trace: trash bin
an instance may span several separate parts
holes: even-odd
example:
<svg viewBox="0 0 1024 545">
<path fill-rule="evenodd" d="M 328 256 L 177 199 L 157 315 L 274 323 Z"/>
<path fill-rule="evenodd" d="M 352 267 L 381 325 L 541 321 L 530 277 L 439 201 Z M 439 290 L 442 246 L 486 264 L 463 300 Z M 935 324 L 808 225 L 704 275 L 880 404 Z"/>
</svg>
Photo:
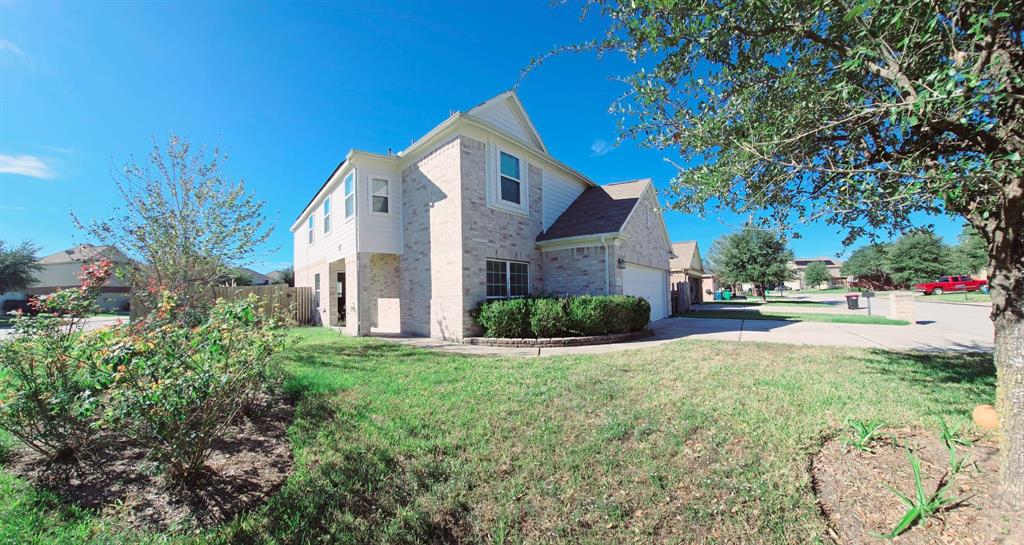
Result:
<svg viewBox="0 0 1024 545">
<path fill-rule="evenodd" d="M 859 309 L 859 294 L 848 294 L 845 296 L 847 301 L 848 309 L 855 310 Z"/>
<path fill-rule="evenodd" d="M 728 301 L 732 299 L 732 292 L 728 290 L 724 290 L 722 294 L 722 299 Z"/>
<path fill-rule="evenodd" d="M 714 297 L 713 297 L 715 301 L 719 301 L 722 300 L 722 292 L 720 291 L 715 291 L 714 293 Z"/>
</svg>

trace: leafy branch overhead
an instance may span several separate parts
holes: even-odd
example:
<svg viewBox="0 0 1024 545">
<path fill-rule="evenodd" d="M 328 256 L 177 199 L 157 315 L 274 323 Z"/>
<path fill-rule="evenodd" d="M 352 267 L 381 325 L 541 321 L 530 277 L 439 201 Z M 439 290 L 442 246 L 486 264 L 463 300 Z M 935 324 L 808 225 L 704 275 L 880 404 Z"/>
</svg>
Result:
<svg viewBox="0 0 1024 545">
<path fill-rule="evenodd" d="M 682 166 L 673 185 L 674 207 L 687 212 L 703 212 L 708 201 L 745 213 L 759 213 L 762 221 L 782 225 L 821 220 L 847 227 L 847 242 L 880 229 L 904 230 L 915 212 L 953 212 L 985 231 L 1005 200 L 1024 190 L 1022 105 L 1024 101 L 1020 31 L 1024 12 L 1009 1 L 899 2 L 812 0 L 769 3 L 695 0 L 641 1 L 597 2 L 611 23 L 605 38 L 563 49 L 623 52 L 641 67 L 623 79 L 630 89 L 613 107 L 624 117 L 624 134 L 654 148 L 679 150 Z"/>
</svg>

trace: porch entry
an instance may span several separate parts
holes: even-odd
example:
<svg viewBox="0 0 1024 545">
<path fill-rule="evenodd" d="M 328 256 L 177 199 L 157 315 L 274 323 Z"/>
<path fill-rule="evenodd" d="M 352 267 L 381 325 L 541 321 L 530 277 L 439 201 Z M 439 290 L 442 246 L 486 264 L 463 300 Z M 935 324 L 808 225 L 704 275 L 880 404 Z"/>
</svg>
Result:
<svg viewBox="0 0 1024 545">
<path fill-rule="evenodd" d="M 346 302 L 345 277 L 346 273 L 342 272 L 336 272 L 336 298 L 337 324 L 343 326 L 346 324 Z"/>
</svg>

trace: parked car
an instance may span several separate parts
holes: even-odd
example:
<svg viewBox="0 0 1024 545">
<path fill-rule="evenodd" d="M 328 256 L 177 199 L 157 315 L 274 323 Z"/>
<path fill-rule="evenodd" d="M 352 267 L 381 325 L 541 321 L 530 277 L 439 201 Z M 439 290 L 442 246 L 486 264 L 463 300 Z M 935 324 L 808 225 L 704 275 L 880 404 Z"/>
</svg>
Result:
<svg viewBox="0 0 1024 545">
<path fill-rule="evenodd" d="M 934 294 L 939 295 L 946 292 L 978 291 L 987 285 L 987 281 L 983 280 L 975 280 L 968 276 L 944 276 L 933 282 L 921 283 L 914 286 L 915 290 L 926 295 Z"/>
<path fill-rule="evenodd" d="M 36 315 L 39 311 L 26 300 L 12 300 L 4 300 L 0 309 L 0 317 L 9 316 L 19 311 L 31 315 Z"/>
</svg>

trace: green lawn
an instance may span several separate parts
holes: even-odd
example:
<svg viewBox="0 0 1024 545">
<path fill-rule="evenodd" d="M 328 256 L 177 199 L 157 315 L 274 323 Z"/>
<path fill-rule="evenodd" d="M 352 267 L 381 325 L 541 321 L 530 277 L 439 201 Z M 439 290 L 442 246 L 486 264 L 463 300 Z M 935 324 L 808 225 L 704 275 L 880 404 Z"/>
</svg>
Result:
<svg viewBox="0 0 1024 545">
<path fill-rule="evenodd" d="M 872 316 L 852 314 L 802 313 L 797 311 L 777 310 L 771 310 L 763 311 L 755 309 L 748 309 L 744 310 L 701 310 L 678 315 L 684 318 L 715 318 L 759 320 L 811 321 L 818 322 L 860 324 L 895 325 L 910 325 L 906 320 L 894 320 L 879 316 Z"/>
<path fill-rule="evenodd" d="M 744 300 L 716 301 L 707 301 L 703 304 L 717 304 L 741 306 L 755 306 L 762 305 L 785 306 L 799 306 L 822 307 L 834 307 L 837 305 L 826 302 L 778 298 L 770 298 L 766 301 L 758 298 L 753 298 Z"/>
<path fill-rule="evenodd" d="M 974 292 L 962 292 L 958 293 L 946 293 L 939 295 L 918 295 L 915 300 L 925 302 L 939 302 L 958 303 L 971 302 L 975 303 L 980 302 L 987 303 L 991 303 L 991 295 L 986 293 Z"/>
<path fill-rule="evenodd" d="M 994 402 L 994 370 L 990 355 L 911 355 L 849 349 L 766 344 L 684 341 L 648 349 L 601 355 L 531 359 L 466 357 L 415 350 L 378 340 L 343 338 L 323 328 L 296 331 L 297 344 L 282 357 L 289 370 L 288 389 L 300 399 L 290 432 L 298 471 L 266 507 L 222 527 L 193 534 L 153 534 L 120 527 L 114 515 L 102 515 L 65 506 L 0 470 L 0 543 L 351 543 L 744 543 L 777 544 L 828 542 L 827 532 L 813 495 L 808 461 L 825 439 L 839 432 L 848 418 L 882 419 L 894 426 L 917 425 L 937 432 L 937 416 L 955 425 L 971 426 L 969 413 L 976 404 Z"/>
</svg>

